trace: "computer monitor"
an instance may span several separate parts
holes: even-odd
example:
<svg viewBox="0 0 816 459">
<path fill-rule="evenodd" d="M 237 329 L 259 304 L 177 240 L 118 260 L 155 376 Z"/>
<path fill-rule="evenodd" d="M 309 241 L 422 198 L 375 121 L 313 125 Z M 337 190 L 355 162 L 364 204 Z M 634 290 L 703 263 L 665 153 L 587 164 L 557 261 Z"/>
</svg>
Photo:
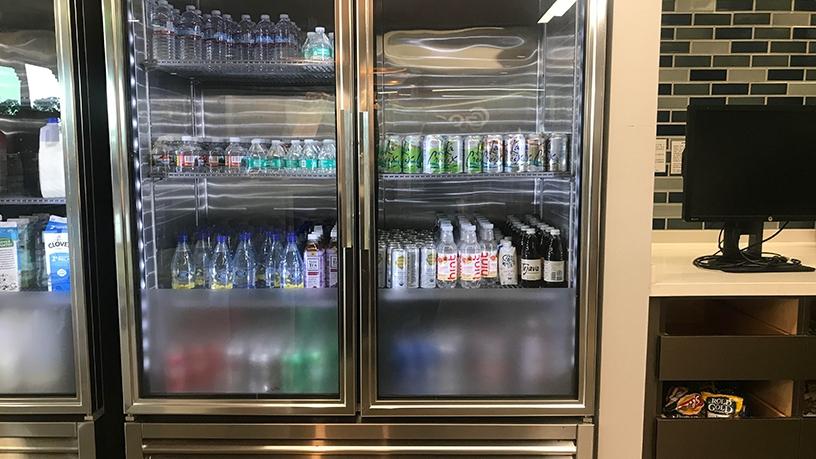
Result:
<svg viewBox="0 0 816 459">
<path fill-rule="evenodd" d="M 816 107 L 802 106 L 690 106 L 688 110 L 685 151 L 683 155 L 683 216 L 686 221 L 723 223 L 720 253 L 694 261 L 697 266 L 733 272 L 792 271 L 813 270 L 780 256 L 762 257 L 763 222 L 816 221 Z M 739 238 L 746 233 L 749 237 L 748 247 L 740 249 Z"/>
</svg>

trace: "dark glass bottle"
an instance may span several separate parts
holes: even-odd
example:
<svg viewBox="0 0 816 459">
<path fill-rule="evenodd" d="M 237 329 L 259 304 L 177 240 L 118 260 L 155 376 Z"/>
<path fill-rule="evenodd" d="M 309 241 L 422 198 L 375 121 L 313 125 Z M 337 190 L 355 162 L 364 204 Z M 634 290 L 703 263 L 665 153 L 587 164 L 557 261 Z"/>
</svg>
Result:
<svg viewBox="0 0 816 459">
<path fill-rule="evenodd" d="M 535 230 L 529 227 L 522 238 L 520 260 L 520 286 L 526 288 L 536 288 L 541 286 L 542 282 L 542 258 L 538 248 L 537 238 L 535 236 Z"/>
<path fill-rule="evenodd" d="M 545 287 L 566 287 L 566 282 L 565 259 L 563 245 L 560 235 L 560 231 L 556 229 L 550 231 L 551 238 L 549 247 L 544 255 L 543 278 Z"/>
</svg>

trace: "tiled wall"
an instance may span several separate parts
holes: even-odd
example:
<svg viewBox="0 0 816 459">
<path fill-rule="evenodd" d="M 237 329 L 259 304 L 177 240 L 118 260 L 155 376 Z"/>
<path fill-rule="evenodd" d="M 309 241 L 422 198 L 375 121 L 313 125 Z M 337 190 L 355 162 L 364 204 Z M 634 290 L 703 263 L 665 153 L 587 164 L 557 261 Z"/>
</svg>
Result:
<svg viewBox="0 0 816 459">
<path fill-rule="evenodd" d="M 654 229 L 703 229 L 702 223 L 686 223 L 681 219 L 682 181 L 679 169 L 687 106 L 698 104 L 816 104 L 816 0 L 662 0 L 663 5 L 657 123 L 657 141 L 655 155 Z M 812 223 L 791 223 L 790 227 L 814 227 Z"/>
</svg>

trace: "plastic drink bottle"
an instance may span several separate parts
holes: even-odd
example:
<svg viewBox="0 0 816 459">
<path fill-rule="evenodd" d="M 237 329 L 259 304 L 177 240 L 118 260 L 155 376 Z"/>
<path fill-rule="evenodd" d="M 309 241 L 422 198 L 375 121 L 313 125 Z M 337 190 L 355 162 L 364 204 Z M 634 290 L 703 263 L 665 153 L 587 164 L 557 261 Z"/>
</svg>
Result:
<svg viewBox="0 0 816 459">
<path fill-rule="evenodd" d="M 230 14 L 223 14 L 224 25 L 223 46 L 223 60 L 227 62 L 234 62 L 240 59 L 236 43 L 236 39 L 239 29 L 237 25 Z"/>
<path fill-rule="evenodd" d="M 281 284 L 282 288 L 304 288 L 303 263 L 297 245 L 297 237 L 294 232 L 289 232 L 287 236 L 287 242 L 285 252 L 280 264 L 280 268 Z"/>
<path fill-rule="evenodd" d="M 186 234 L 180 234 L 178 237 L 178 243 L 173 257 L 171 266 L 172 284 L 172 289 L 190 289 L 194 288 L 194 270 L 191 256 L 188 245 L 188 239 Z"/>
<path fill-rule="evenodd" d="M 246 157 L 246 151 L 240 143 L 240 138 L 236 137 L 230 137 L 230 143 L 227 148 L 225 153 L 226 155 L 227 168 L 229 172 L 234 173 L 241 171 L 243 171 Z"/>
<path fill-rule="evenodd" d="M 459 246 L 459 270 L 460 286 L 464 288 L 478 288 L 480 284 L 481 274 L 481 264 L 480 260 L 481 254 L 481 249 L 476 237 L 475 227 L 470 224 L 462 225 L 462 239 Z"/>
<path fill-rule="evenodd" d="M 494 238 L 492 222 L 483 224 L 483 235 L 480 244 L 481 254 L 480 258 L 481 268 L 481 286 L 486 287 L 492 287 L 496 285 L 498 280 L 498 264 L 497 247 Z"/>
<path fill-rule="evenodd" d="M 301 166 L 302 155 L 303 153 L 303 148 L 302 144 L 300 140 L 292 140 L 291 144 L 287 152 L 285 163 L 285 168 L 291 170 L 299 170 Z"/>
<path fill-rule="evenodd" d="M 211 262 L 210 269 L 211 289 L 216 290 L 229 289 L 233 288 L 233 275 L 231 263 L 230 250 L 227 241 L 227 237 L 220 233 L 216 238 L 216 245 Z"/>
<path fill-rule="evenodd" d="M 277 171 L 283 168 L 286 155 L 286 152 L 281 141 L 279 140 L 272 140 L 265 161 L 265 169 L 269 171 Z"/>
<path fill-rule="evenodd" d="M 255 288 L 256 276 L 256 265 L 254 253 L 251 243 L 251 236 L 249 232 L 242 232 L 239 237 L 239 243 L 234 256 L 233 265 L 234 278 L 233 283 L 234 288 L 250 289 Z"/>
<path fill-rule="evenodd" d="M 237 34 L 235 40 L 238 47 L 238 59 L 248 61 L 253 59 L 254 45 L 254 31 L 256 24 L 251 19 L 250 15 L 246 14 L 242 14 L 237 30 Z"/>
<path fill-rule="evenodd" d="M 319 243 L 319 235 L 315 232 L 308 234 L 307 243 L 304 250 L 305 284 L 305 288 L 324 288 L 324 252 Z"/>
<path fill-rule="evenodd" d="M 270 20 L 269 15 L 264 14 L 256 25 L 253 31 L 253 60 L 260 61 L 271 61 L 274 57 L 275 25 Z"/>
<path fill-rule="evenodd" d="M 251 140 L 251 145 L 249 151 L 249 157 L 247 163 L 247 170 L 251 173 L 258 173 L 262 171 L 267 154 L 266 150 L 263 145 L 263 139 L 256 138 Z"/>
<path fill-rule="evenodd" d="M 167 0 L 159 0 L 158 4 L 153 8 L 150 18 L 150 22 L 152 30 L 152 44 L 153 58 L 159 60 L 171 60 L 176 58 L 176 30 L 174 22 L 173 8 L 169 5 Z"/>
<path fill-rule="evenodd" d="M 544 262 L 543 275 L 544 287 L 562 287 L 566 286 L 565 261 L 563 246 L 560 234 L 560 230 L 553 228 L 550 232 L 551 237 L 550 244 L 543 258 Z"/>
<path fill-rule="evenodd" d="M 283 258 L 285 247 L 281 242 L 278 232 L 272 232 L 272 245 L 269 257 L 266 262 L 264 272 L 265 282 L 268 288 L 281 288 L 280 268 L 280 264 Z"/>
<path fill-rule="evenodd" d="M 451 288 L 455 287 L 458 279 L 459 272 L 458 253 L 458 249 L 454 241 L 452 224 L 446 222 L 441 225 L 441 232 L 440 241 L 437 247 L 437 285 L 441 288 Z"/>
<path fill-rule="evenodd" d="M 319 169 L 325 173 L 333 173 L 336 169 L 336 148 L 334 140 L 328 139 L 323 141 L 319 156 Z"/>
<path fill-rule="evenodd" d="M 203 36 L 202 25 L 202 19 L 196 12 L 196 7 L 193 5 L 187 5 L 185 10 L 181 15 L 179 24 L 176 25 L 177 45 L 177 56 L 179 60 L 186 62 L 197 62 L 202 60 L 202 40 Z"/>
<path fill-rule="evenodd" d="M 203 46 L 204 60 L 211 62 L 223 60 L 224 56 L 225 25 L 220 10 L 212 10 L 211 15 L 207 17 L 203 25 Z"/>
<path fill-rule="evenodd" d="M 193 255 L 194 288 L 210 288 L 210 253 L 209 240 L 206 233 L 202 231 L 199 234 L 194 248 Z"/>
</svg>

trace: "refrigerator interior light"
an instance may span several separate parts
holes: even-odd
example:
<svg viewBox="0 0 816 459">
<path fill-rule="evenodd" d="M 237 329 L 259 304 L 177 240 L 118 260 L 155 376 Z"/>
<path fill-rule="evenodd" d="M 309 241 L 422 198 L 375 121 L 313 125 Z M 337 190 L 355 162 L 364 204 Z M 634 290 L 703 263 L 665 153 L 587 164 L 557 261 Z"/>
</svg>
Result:
<svg viewBox="0 0 816 459">
<path fill-rule="evenodd" d="M 539 20 L 538 23 L 545 24 L 549 22 L 553 17 L 561 17 L 574 5 L 576 0 L 556 0 L 554 4 L 549 8 Z"/>
</svg>

